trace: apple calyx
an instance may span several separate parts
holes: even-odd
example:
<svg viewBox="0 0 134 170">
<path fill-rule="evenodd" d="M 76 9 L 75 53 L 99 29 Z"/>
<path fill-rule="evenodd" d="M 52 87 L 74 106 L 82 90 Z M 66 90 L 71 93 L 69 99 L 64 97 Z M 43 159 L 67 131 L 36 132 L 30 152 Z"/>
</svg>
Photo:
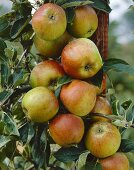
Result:
<svg viewBox="0 0 134 170">
<path fill-rule="evenodd" d="M 89 71 L 91 67 L 92 66 L 88 64 L 84 67 L 85 71 Z"/>
</svg>

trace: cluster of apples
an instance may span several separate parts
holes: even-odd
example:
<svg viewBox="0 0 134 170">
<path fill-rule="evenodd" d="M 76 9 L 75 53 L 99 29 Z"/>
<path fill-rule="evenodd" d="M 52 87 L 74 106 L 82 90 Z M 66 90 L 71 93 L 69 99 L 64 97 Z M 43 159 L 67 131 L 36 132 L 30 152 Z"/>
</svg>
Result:
<svg viewBox="0 0 134 170">
<path fill-rule="evenodd" d="M 33 16 L 32 21 L 32 25 L 36 35 L 34 39 L 34 43 L 39 52 L 44 56 L 45 60 L 35 66 L 31 72 L 30 79 L 30 83 L 33 89 L 27 92 L 22 99 L 22 107 L 28 118 L 33 121 L 41 123 L 48 122 L 49 126 L 49 132 L 54 141 L 61 146 L 66 147 L 80 143 L 83 138 L 85 138 L 85 146 L 91 153 L 93 155 L 100 159 L 100 163 L 102 164 L 103 170 L 113 170 L 117 169 L 128 170 L 129 166 L 128 160 L 124 154 L 116 151 L 119 149 L 121 141 L 120 131 L 105 118 L 94 116 L 87 132 L 85 131 L 85 127 L 83 117 L 85 117 L 91 113 L 112 114 L 112 111 L 109 103 L 105 97 L 96 96 L 103 91 L 103 84 L 101 90 L 89 82 L 89 78 L 94 76 L 102 67 L 103 63 L 99 52 L 96 46 L 92 41 L 88 39 L 95 31 L 98 25 L 98 19 L 94 9 L 89 6 L 82 6 L 75 8 L 75 15 L 71 24 L 67 24 L 67 21 L 65 11 L 58 5 L 50 3 L 46 3 L 37 10 Z M 58 86 L 58 80 L 66 75 L 72 76 L 72 81 L 62 86 L 60 94 L 60 100 L 65 107 L 67 111 L 66 113 L 58 113 L 60 104 L 54 93 Z M 57 61 L 61 55 L 61 63 Z M 114 163 L 118 160 L 118 164 Z"/>
</svg>

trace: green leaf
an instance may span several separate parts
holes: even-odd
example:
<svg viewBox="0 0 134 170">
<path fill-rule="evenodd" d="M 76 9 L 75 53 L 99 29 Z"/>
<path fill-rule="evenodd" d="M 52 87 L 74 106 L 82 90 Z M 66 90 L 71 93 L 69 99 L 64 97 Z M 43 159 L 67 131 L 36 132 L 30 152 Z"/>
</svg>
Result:
<svg viewBox="0 0 134 170">
<path fill-rule="evenodd" d="M 21 69 L 17 72 L 14 72 L 13 76 L 13 80 L 14 88 L 21 84 L 22 83 L 24 83 L 27 78 L 29 74 L 26 73 L 26 75 L 23 69 Z"/>
<path fill-rule="evenodd" d="M 55 91 L 55 95 L 58 99 L 62 86 L 71 82 L 72 80 L 72 78 L 66 75 L 62 77 L 58 80 L 57 85 L 57 89 Z"/>
<path fill-rule="evenodd" d="M 112 113 L 115 115 L 119 115 L 119 110 L 120 106 L 119 101 L 115 96 L 111 94 L 110 97 L 110 101 L 112 109 Z"/>
<path fill-rule="evenodd" d="M 59 87 L 55 90 L 55 96 L 58 98 L 60 94 L 62 86 L 61 88 L 61 86 Z"/>
<path fill-rule="evenodd" d="M 1 104 L 13 94 L 13 91 L 9 91 L 5 90 L 1 92 L 0 93 L 0 104 Z"/>
<path fill-rule="evenodd" d="M 66 75 L 62 77 L 58 80 L 58 84 L 60 85 L 63 85 L 71 82 L 72 80 L 72 78 Z"/>
<path fill-rule="evenodd" d="M 84 152 L 81 148 L 79 148 L 72 146 L 73 147 L 65 148 L 61 148 L 56 152 L 54 153 L 54 157 L 58 160 L 62 162 L 70 162 L 78 159 L 80 155 Z"/>
<path fill-rule="evenodd" d="M 7 46 L 3 39 L 1 37 L 0 39 L 0 52 L 4 52 L 4 51 L 7 47 Z"/>
<path fill-rule="evenodd" d="M 134 151 L 134 141 L 133 140 L 123 139 L 122 139 L 121 143 L 120 148 L 122 152 L 127 152 Z"/>
<path fill-rule="evenodd" d="M 134 75 L 134 68 L 128 64 L 128 63 L 123 60 L 119 59 L 114 59 L 116 58 L 112 59 L 113 58 L 106 60 L 105 59 L 103 68 L 104 72 L 109 72 L 107 71 L 113 70 L 118 72 L 122 72 L 132 75 Z"/>
<path fill-rule="evenodd" d="M 0 135 L 0 149 L 6 145 L 7 143 L 11 141 L 10 137 L 8 136 L 6 136 Z"/>
<path fill-rule="evenodd" d="M 77 169 L 80 170 L 85 170 L 85 166 L 87 157 L 89 153 L 89 151 L 86 152 L 81 154 L 79 157 L 77 165 Z"/>
<path fill-rule="evenodd" d="M 66 9 L 67 8 L 80 6 L 85 5 L 91 4 L 94 2 L 87 0 L 83 1 L 75 1 L 67 2 L 62 5 L 61 6 Z"/>
<path fill-rule="evenodd" d="M 11 73 L 11 71 L 8 65 L 4 63 L 2 63 L 1 66 L 1 82 L 2 88 L 4 85 L 8 85 L 8 79 Z"/>
<path fill-rule="evenodd" d="M 108 4 L 105 0 L 92 0 L 93 2 L 92 7 L 93 7 L 100 10 L 105 12 L 110 13 L 112 10 Z"/>
<path fill-rule="evenodd" d="M 18 16 L 22 16 L 26 17 L 30 15 L 31 15 L 32 8 L 32 4 L 31 6 L 30 2 L 26 1 L 28 0 L 24 0 L 22 1 L 16 2 L 16 1 L 13 3 L 12 8 L 15 12 L 16 10 L 16 12 Z"/>
<path fill-rule="evenodd" d="M 23 30 L 28 24 L 30 22 L 31 18 L 30 17 L 28 18 L 21 18 L 15 21 L 11 29 L 11 30 L 10 34 L 12 39 L 14 39 L 18 37 Z"/>
<path fill-rule="evenodd" d="M 102 84 L 103 76 L 103 69 L 101 69 L 96 75 L 89 79 L 91 80 L 91 81 L 94 85 L 99 87 L 100 88 Z"/>
<path fill-rule="evenodd" d="M 102 168 L 101 164 L 97 162 L 97 158 L 90 154 L 89 154 L 87 158 L 85 166 L 85 170 L 90 170 L 88 169 L 93 170 L 102 170 Z"/>
<path fill-rule="evenodd" d="M 1 35 L 3 31 L 9 27 L 9 23 L 7 19 L 5 18 L 0 18 L 0 33 Z"/>
<path fill-rule="evenodd" d="M 46 154 L 47 140 L 47 128 L 42 125 L 40 125 L 38 129 L 39 130 L 35 137 L 34 142 L 32 146 L 32 151 L 31 149 L 32 157 L 33 161 L 36 166 L 38 169 L 42 167 L 43 165 L 46 166 L 43 164 L 46 164 L 46 158 L 45 160 L 47 153 Z"/>
<path fill-rule="evenodd" d="M 75 12 L 73 8 L 67 8 L 66 11 L 67 22 L 70 23 L 72 23 L 75 16 Z"/>
<path fill-rule="evenodd" d="M 19 129 L 20 137 L 21 141 L 25 144 L 28 144 L 34 136 L 35 134 L 35 132 L 32 124 L 31 123 L 27 123 Z"/>
<path fill-rule="evenodd" d="M 122 103 L 121 105 L 125 110 L 129 110 L 128 109 L 132 103 L 132 101 L 133 100 L 129 99 L 128 100 Z"/>
<path fill-rule="evenodd" d="M 3 134 L 13 136 L 11 135 L 16 136 L 20 136 L 17 125 L 16 124 L 16 123 L 11 116 L 11 115 L 6 114 L 8 113 L 3 112 L 2 118 L 1 122 L 2 120 L 4 122 L 6 126 L 4 127 Z"/>
</svg>

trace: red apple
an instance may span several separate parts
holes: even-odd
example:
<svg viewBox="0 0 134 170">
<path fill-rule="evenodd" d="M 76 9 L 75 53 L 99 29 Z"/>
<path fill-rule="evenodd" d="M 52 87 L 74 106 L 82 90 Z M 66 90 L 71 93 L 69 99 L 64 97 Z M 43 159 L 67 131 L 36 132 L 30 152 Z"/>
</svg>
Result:
<svg viewBox="0 0 134 170">
<path fill-rule="evenodd" d="M 94 107 L 92 111 L 92 113 L 98 113 L 107 115 L 112 114 L 112 109 L 109 102 L 106 98 L 98 96 L 96 100 L 95 106 Z M 97 116 L 94 116 L 93 119 L 95 121 L 109 121 L 109 119 Z"/>
<path fill-rule="evenodd" d="M 85 116 L 90 113 L 93 108 L 95 104 L 96 98 L 96 90 L 94 86 L 84 81 L 78 80 L 73 80 L 72 82 L 63 86 L 61 90 L 60 97 L 61 100 L 65 107 L 72 113 L 79 116 Z"/>
<path fill-rule="evenodd" d="M 100 159 L 100 162 L 102 166 L 102 170 L 129 170 L 129 162 L 125 154 L 120 152 L 118 152 L 113 155 L 104 159 Z"/>
<path fill-rule="evenodd" d="M 91 40 L 85 38 L 81 38 L 72 41 L 64 47 L 64 48 L 61 55 L 61 61 L 64 69 L 66 73 L 75 78 L 81 79 L 85 79 L 93 76 L 100 70 L 103 64 L 102 63 L 102 59 L 98 50 L 96 46 Z"/>
<path fill-rule="evenodd" d="M 52 120 L 49 125 L 49 131 L 51 136 L 55 142 L 61 146 L 68 146 L 74 144 L 76 144 L 80 142 L 84 134 L 84 124 L 83 120 L 79 117 L 72 114 L 62 114 L 60 115 L 59 115 Z"/>
<path fill-rule="evenodd" d="M 58 38 L 65 32 L 67 24 L 65 11 L 59 6 L 55 4 L 51 3 L 48 3 L 44 4 L 40 7 L 39 8 L 34 14 L 32 18 L 32 25 L 33 29 L 37 35 L 38 36 L 42 39 L 47 40 L 54 40 Z"/>
<path fill-rule="evenodd" d="M 44 87 L 37 87 L 27 92 L 24 96 L 22 100 L 22 106 L 23 110 L 28 118 L 33 121 L 36 122 L 45 122 L 49 120 L 55 116 L 58 111 L 59 107 L 58 101 L 54 94 L 48 89 Z"/>
<path fill-rule="evenodd" d="M 105 158 L 112 155 L 116 153 L 119 148 L 121 141 L 121 136 L 119 131 L 115 126 L 108 122 L 96 122 L 92 124 L 87 133 L 85 141 L 86 148 L 90 151 L 93 156 L 100 158 Z"/>
<path fill-rule="evenodd" d="M 65 32 L 65 33 L 58 38 L 58 39 L 51 41 L 47 41 L 40 38 L 36 35 L 34 38 L 34 44 L 37 49 L 38 50 L 40 54 L 44 56 L 44 58 L 47 57 L 45 58 L 49 57 L 53 58 L 58 57 L 60 56 L 62 51 L 65 46 L 72 38 L 73 37 L 69 34 L 67 33 L 69 32 Z"/>
<path fill-rule="evenodd" d="M 68 30 L 74 37 L 81 38 L 86 38 L 91 37 L 96 30 L 98 26 L 98 19 L 97 15 L 95 11 L 92 7 L 85 5 L 87 6 L 81 6 L 76 8 L 75 11 L 75 15 L 72 23 L 68 24 Z"/>
<path fill-rule="evenodd" d="M 57 87 L 57 82 L 59 79 L 60 78 L 65 75 L 64 71 L 61 65 L 57 62 L 53 60 L 47 60 L 45 61 L 44 61 L 36 65 L 31 72 L 30 79 L 30 83 L 33 88 L 39 86 L 44 86 L 54 91 Z"/>
</svg>

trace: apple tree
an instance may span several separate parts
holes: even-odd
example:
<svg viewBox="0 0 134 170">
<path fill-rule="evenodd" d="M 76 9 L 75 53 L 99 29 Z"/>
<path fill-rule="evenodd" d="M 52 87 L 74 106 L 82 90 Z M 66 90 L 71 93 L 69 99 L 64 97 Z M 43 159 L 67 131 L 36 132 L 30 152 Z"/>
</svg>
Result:
<svg viewBox="0 0 134 170">
<path fill-rule="evenodd" d="M 112 170 L 121 169 L 126 170 L 133 169 L 134 165 L 133 155 L 134 145 L 134 141 L 128 138 L 124 138 L 123 134 L 129 129 L 134 128 L 134 107 L 133 102 L 129 99 L 121 103 L 116 96 L 111 77 L 107 76 L 110 71 L 120 72 L 134 76 L 134 68 L 125 61 L 120 59 L 114 58 L 108 59 L 108 17 L 111 10 L 108 0 L 98 0 L 37 0 L 33 1 L 23 0 L 10 0 L 12 3 L 12 8 L 10 12 L 0 16 L 0 72 L 1 70 L 0 83 L 0 169 L 5 170 L 90 170 L 105 170 L 108 164 Z M 111 88 L 106 90 L 106 79 L 109 79 L 111 83 Z M 79 67 L 84 70 L 79 71 Z M 47 14 L 48 18 L 44 17 Z"/>
</svg>

